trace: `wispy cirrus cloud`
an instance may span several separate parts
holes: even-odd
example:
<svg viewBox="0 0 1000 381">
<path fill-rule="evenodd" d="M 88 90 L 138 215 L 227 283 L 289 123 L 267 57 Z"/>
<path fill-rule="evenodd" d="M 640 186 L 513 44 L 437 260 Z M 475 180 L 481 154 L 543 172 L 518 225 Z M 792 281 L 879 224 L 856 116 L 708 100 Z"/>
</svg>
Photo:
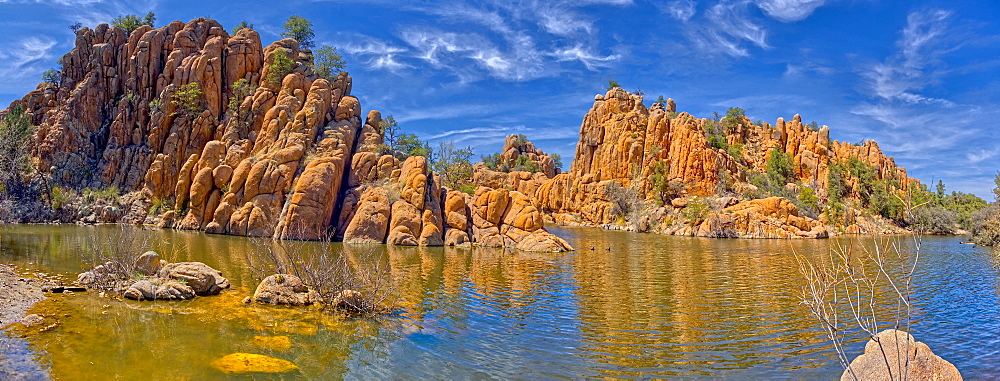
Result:
<svg viewBox="0 0 1000 381">
<path fill-rule="evenodd" d="M 55 40 L 47 36 L 31 36 L 9 43 L 0 46 L 0 78 L 11 79 L 20 79 L 30 76 L 34 76 L 46 68 L 47 61 L 54 57 L 53 48 L 56 44 Z"/>
<path fill-rule="evenodd" d="M 372 38 L 366 38 L 368 40 L 361 43 L 349 43 L 342 47 L 343 51 L 358 58 L 362 63 L 372 69 L 380 70 L 383 69 L 395 73 L 402 69 L 413 67 L 410 65 L 399 61 L 399 56 L 409 50 L 402 47 L 392 45 L 386 42 Z"/>
<path fill-rule="evenodd" d="M 762 24 L 752 19 L 749 13 L 750 2 L 746 1 L 723 1 L 705 10 L 703 23 L 690 21 L 685 24 L 686 34 L 689 40 L 694 43 L 699 50 L 704 52 L 725 54 L 734 57 L 745 57 L 750 55 L 745 43 L 761 48 L 767 48 L 767 32 Z"/>
<path fill-rule="evenodd" d="M 870 79 L 870 85 L 875 97 L 889 101 L 899 101 L 911 104 L 926 104 L 935 103 L 947 106 L 954 105 L 951 101 L 921 95 L 918 92 L 936 81 L 943 72 L 939 70 L 928 70 L 930 66 L 936 63 L 941 56 L 957 48 L 947 33 L 952 13 L 944 10 L 933 10 L 926 12 L 913 12 L 908 16 L 907 25 L 902 31 L 902 37 L 897 41 L 898 53 L 884 62 L 874 65 L 864 76 Z"/>
</svg>

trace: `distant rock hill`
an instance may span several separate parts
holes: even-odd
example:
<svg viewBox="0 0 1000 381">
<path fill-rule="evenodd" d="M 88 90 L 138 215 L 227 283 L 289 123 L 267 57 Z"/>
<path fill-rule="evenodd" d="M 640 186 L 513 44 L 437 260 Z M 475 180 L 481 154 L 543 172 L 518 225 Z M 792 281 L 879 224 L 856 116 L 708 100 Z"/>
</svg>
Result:
<svg viewBox="0 0 1000 381">
<path fill-rule="evenodd" d="M 33 148 L 36 170 L 47 175 L 53 185 L 75 189 L 116 187 L 127 193 L 122 210 L 102 211 L 96 220 L 154 224 L 213 233 L 292 239 L 321 239 L 339 233 L 349 242 L 385 242 L 402 245 L 472 244 L 540 251 L 570 251 L 569 243 L 544 231 L 541 214 L 528 196 L 512 191 L 481 188 L 472 195 L 446 190 L 423 156 L 402 159 L 374 153 L 382 140 L 379 112 L 369 112 L 363 124 L 361 104 L 351 93 L 352 80 L 345 71 L 329 81 L 313 74 L 311 53 L 289 38 L 262 47 L 258 33 L 245 27 L 231 37 L 215 20 L 196 19 L 186 23 L 176 21 L 158 29 L 143 26 L 130 33 L 103 25 L 78 30 L 75 48 L 64 56 L 59 84 L 44 83 L 11 106 L 24 108 L 37 128 Z"/>
<path fill-rule="evenodd" d="M 509 136 L 492 166 L 475 165 L 473 195 L 445 188 L 425 157 L 400 158 L 382 153 L 381 113 L 372 110 L 362 120 L 362 106 L 352 94 L 352 78 L 345 72 L 327 80 L 314 74 L 312 53 L 290 38 L 262 47 L 258 33 L 246 27 L 231 37 L 215 20 L 197 19 L 154 29 L 145 25 L 129 33 L 103 25 L 78 30 L 75 49 L 65 55 L 59 84 L 44 83 L 10 106 L 24 108 L 37 128 L 31 149 L 36 170 L 53 186 L 77 190 L 115 188 L 126 193 L 116 207 L 77 206 L 74 213 L 53 213 L 62 221 L 142 223 L 221 234 L 311 240 L 337 237 L 347 242 L 410 245 L 479 245 L 541 251 L 572 250 L 569 244 L 544 230 L 544 221 L 684 235 L 768 238 L 828 236 L 827 226 L 838 226 L 851 233 L 894 232 L 892 224 L 861 210 L 875 210 L 898 198 L 915 182 L 870 140 L 859 145 L 830 141 L 828 127 L 805 126 L 797 115 L 790 121 L 752 122 L 739 111 L 720 119 L 699 119 L 677 110 L 673 99 L 644 106 L 642 96 L 614 88 L 599 96 L 584 117 L 572 167 L 560 174 L 554 159 L 520 135 Z"/>
<path fill-rule="evenodd" d="M 825 225 L 837 226 L 849 233 L 878 233 L 899 232 L 899 228 L 880 216 L 863 212 L 875 192 L 895 208 L 915 179 L 907 177 L 905 169 L 895 165 L 893 158 L 884 155 L 874 141 L 852 144 L 829 140 L 829 127 L 805 126 L 797 114 L 789 121 L 779 118 L 774 126 L 764 122 L 752 122 L 740 112 L 717 120 L 696 118 L 686 112 L 677 113 L 673 99 L 645 107 L 642 96 L 616 88 L 596 96 L 591 110 L 584 116 L 571 170 L 551 177 L 520 172 L 500 173 L 477 166 L 476 179 L 493 187 L 506 187 L 534 196 L 542 210 L 556 222 L 664 232 L 668 234 L 747 238 L 828 237 Z M 787 176 L 771 176 L 776 169 L 772 155 L 785 156 Z M 764 202 L 768 196 L 777 199 Z"/>
</svg>

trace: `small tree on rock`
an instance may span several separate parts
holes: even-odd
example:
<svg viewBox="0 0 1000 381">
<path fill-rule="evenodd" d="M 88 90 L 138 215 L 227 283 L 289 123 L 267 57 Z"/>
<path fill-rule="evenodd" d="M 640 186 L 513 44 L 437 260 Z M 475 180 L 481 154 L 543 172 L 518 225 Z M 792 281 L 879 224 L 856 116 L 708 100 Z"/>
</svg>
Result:
<svg viewBox="0 0 1000 381">
<path fill-rule="evenodd" d="M 336 78 L 338 74 L 346 68 L 346 62 L 341 55 L 337 52 L 337 48 L 323 45 L 314 54 L 314 62 L 313 71 L 317 77 L 324 78 L 331 82 Z"/>
<path fill-rule="evenodd" d="M 309 48 L 313 47 L 313 40 L 315 34 L 312 28 L 312 23 L 303 17 L 295 15 L 291 15 L 287 20 L 283 27 L 283 31 L 280 35 L 287 38 L 293 38 L 299 42 L 300 47 L 305 48 Z"/>
</svg>

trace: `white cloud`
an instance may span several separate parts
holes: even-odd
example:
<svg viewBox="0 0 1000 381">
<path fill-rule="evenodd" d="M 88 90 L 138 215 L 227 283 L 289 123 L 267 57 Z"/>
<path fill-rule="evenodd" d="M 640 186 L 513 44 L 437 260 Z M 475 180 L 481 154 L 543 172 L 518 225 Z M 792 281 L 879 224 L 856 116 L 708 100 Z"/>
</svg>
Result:
<svg viewBox="0 0 1000 381">
<path fill-rule="evenodd" d="M 758 0 L 757 5 L 766 13 L 773 18 L 783 22 L 793 22 L 803 20 L 812 14 L 814 10 L 824 4 L 826 0 Z"/>
<path fill-rule="evenodd" d="M 1000 152 L 1000 148 L 995 148 L 990 150 L 982 149 L 972 150 L 966 154 L 966 158 L 973 164 L 977 164 L 992 158 L 996 157 Z"/>
<path fill-rule="evenodd" d="M 558 62 L 572 61 L 579 60 L 588 70 L 595 71 L 602 67 L 610 67 L 613 62 L 621 59 L 621 54 L 614 54 L 606 56 L 600 56 L 585 48 L 580 43 L 571 48 L 557 49 L 551 55 L 555 57 Z"/>
<path fill-rule="evenodd" d="M 677 20 L 685 22 L 691 19 L 696 14 L 696 3 L 692 0 L 673 0 L 668 2 L 665 8 L 665 11 Z"/>
<path fill-rule="evenodd" d="M 345 45 L 342 50 L 347 53 L 359 57 L 361 62 L 371 69 L 383 69 L 392 72 L 396 72 L 401 69 L 412 67 L 412 66 L 398 61 L 399 54 L 409 51 L 405 48 L 391 45 L 385 42 L 369 38 L 367 42 L 358 44 L 350 43 Z"/>
</svg>

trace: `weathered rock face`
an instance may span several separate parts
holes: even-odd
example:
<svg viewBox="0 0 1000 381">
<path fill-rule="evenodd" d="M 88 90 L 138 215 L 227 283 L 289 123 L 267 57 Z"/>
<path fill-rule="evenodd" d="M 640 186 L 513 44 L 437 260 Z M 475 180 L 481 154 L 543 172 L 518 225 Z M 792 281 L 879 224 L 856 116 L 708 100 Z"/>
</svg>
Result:
<svg viewBox="0 0 1000 381">
<path fill-rule="evenodd" d="M 59 186 L 100 188 L 110 186 L 142 195 L 139 206 L 109 214 L 114 219 L 223 234 L 313 240 L 342 235 L 348 242 L 385 242 L 403 245 L 444 245 L 446 230 L 452 230 L 452 244 L 472 242 L 467 225 L 465 237 L 447 223 L 444 209 L 448 193 L 423 157 L 400 158 L 382 154 L 381 113 L 371 110 L 363 122 L 361 104 L 351 95 L 352 79 L 345 71 L 329 81 L 313 74 L 311 53 L 292 39 L 284 39 L 262 47 L 258 33 L 245 27 L 232 37 L 215 20 L 197 19 L 187 23 L 175 22 L 157 29 L 145 26 L 128 33 L 103 25 L 79 30 L 75 48 L 63 58 L 65 68 L 60 85 L 43 84 L 13 105 L 23 105 L 38 128 L 34 148 L 40 173 L 49 173 Z M 511 155 L 525 155 L 552 175 L 551 158 L 528 143 L 508 146 Z M 469 210 L 451 209 L 453 223 L 469 217 Z M 156 208 L 160 215 L 146 216 L 153 205 L 170 205 L 174 208 Z"/>
<path fill-rule="evenodd" d="M 516 171 L 520 167 L 531 167 L 538 172 L 544 174 L 547 178 L 551 178 L 558 174 L 554 159 L 539 148 L 537 148 L 523 135 L 512 134 L 507 136 L 504 144 L 496 163 L 497 167 Z"/>
<path fill-rule="evenodd" d="M 902 379 L 925 380 L 963 380 L 962 376 L 955 366 L 949 362 L 934 354 L 926 344 L 917 341 L 907 332 L 892 329 L 888 329 L 877 334 L 875 338 L 867 342 L 864 353 L 853 360 L 843 374 L 840 380 L 879 380 Z"/>
<path fill-rule="evenodd" d="M 543 230 L 543 215 L 535 206 L 531 198 L 519 192 L 502 189 L 495 190 L 482 187 L 477 189 L 471 208 L 473 240 L 480 245 L 490 247 L 516 247 L 523 250 L 540 251 L 561 251 L 572 250 L 571 246 L 565 241 Z"/>
</svg>

